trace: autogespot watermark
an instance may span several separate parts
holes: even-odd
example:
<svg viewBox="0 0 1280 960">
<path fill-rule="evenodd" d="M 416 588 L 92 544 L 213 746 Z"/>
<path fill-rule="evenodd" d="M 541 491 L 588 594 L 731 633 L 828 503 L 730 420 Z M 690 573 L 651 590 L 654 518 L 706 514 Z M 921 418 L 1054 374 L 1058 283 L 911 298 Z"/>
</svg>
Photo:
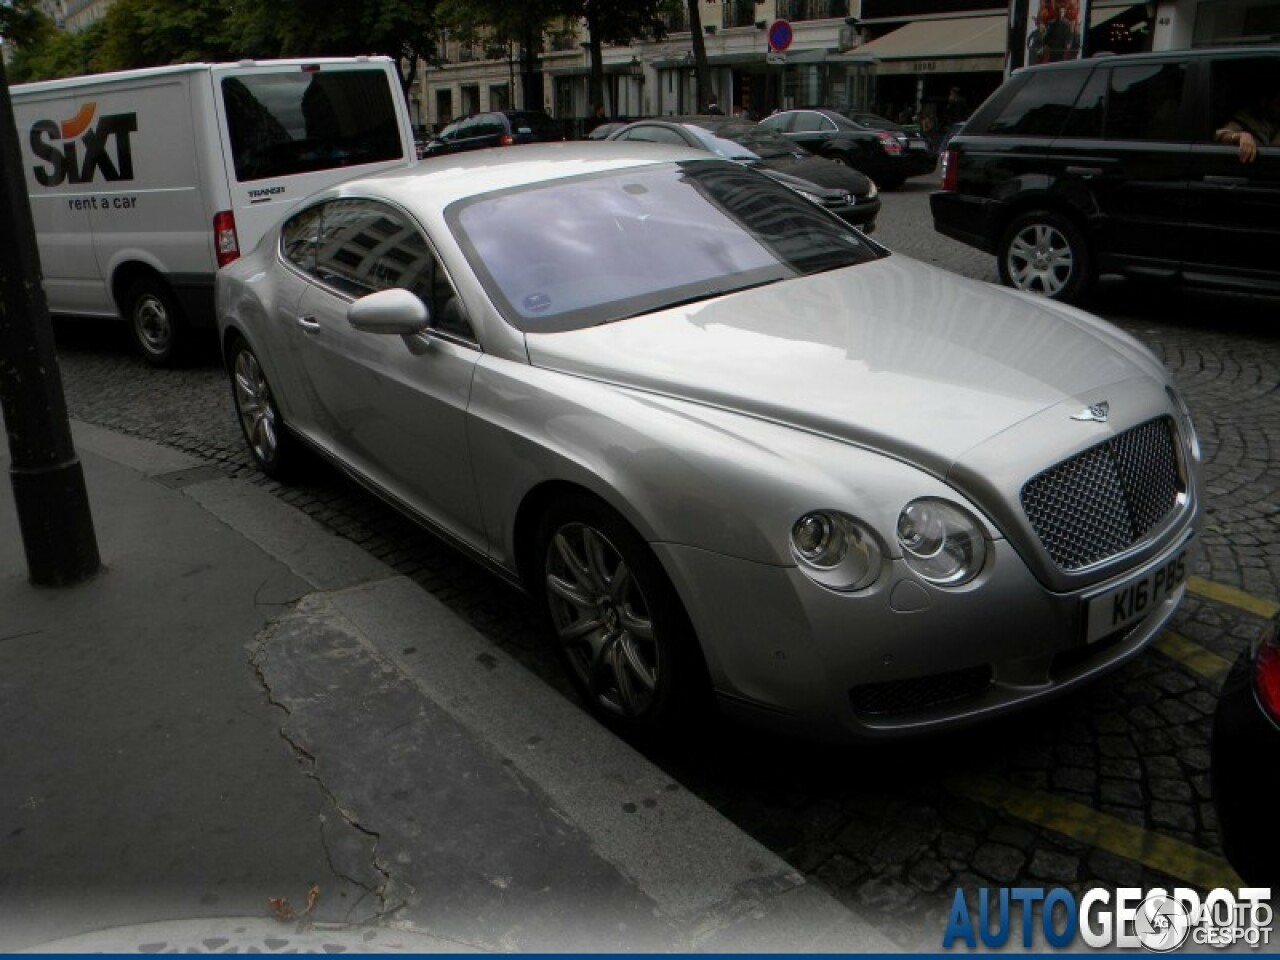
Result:
<svg viewBox="0 0 1280 960">
<path fill-rule="evenodd" d="M 1092 888 L 1079 897 L 1064 888 L 980 888 L 972 898 L 962 888 L 956 890 L 942 942 L 943 948 L 1000 949 L 1010 944 L 1027 948 L 1047 946 L 1061 950 L 1082 945 L 1098 949 L 1141 949 L 1164 954 L 1188 944 L 1197 949 L 1245 945 L 1256 949 L 1270 944 L 1273 915 L 1270 888 L 1215 889 L 1202 899 L 1195 890 L 1184 888 L 1143 890 L 1139 888 Z"/>
</svg>

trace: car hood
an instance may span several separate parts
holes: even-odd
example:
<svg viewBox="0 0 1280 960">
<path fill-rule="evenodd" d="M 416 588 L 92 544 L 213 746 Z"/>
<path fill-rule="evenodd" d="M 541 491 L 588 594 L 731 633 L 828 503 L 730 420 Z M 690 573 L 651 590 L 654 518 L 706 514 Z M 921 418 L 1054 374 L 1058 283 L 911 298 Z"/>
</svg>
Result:
<svg viewBox="0 0 1280 960">
<path fill-rule="evenodd" d="M 1056 404 L 1129 379 L 1159 377 L 1159 362 L 1128 336 L 1082 313 L 1027 298 L 896 255 L 868 263 L 577 331 L 527 335 L 528 355 L 535 366 L 730 410 L 830 436 L 906 459 L 942 477 L 967 450 Z"/>
<path fill-rule="evenodd" d="M 806 154 L 799 156 L 772 156 L 764 159 L 761 164 L 769 170 L 798 178 L 824 187 L 841 190 L 859 196 L 866 194 L 870 188 L 870 181 L 864 174 L 838 161 L 815 155 Z"/>
</svg>

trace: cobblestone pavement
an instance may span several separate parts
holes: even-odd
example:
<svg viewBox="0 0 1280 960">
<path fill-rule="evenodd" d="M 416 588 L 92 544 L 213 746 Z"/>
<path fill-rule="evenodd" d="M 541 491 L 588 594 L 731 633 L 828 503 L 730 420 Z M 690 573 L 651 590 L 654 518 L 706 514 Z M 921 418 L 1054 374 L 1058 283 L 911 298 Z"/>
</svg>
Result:
<svg viewBox="0 0 1280 960">
<path fill-rule="evenodd" d="M 1093 886 L 1226 885 L 1208 779 L 1208 737 L 1221 669 L 1246 646 L 1262 621 L 1228 603 L 1190 595 L 1172 625 L 1177 642 L 1219 657 L 1182 658 L 1176 643 L 1155 649 L 1078 695 L 1038 711 L 960 734 L 892 746 L 840 748 L 784 742 L 736 728 L 716 728 L 651 757 L 769 847 L 848 902 L 872 913 L 905 948 L 937 950 L 955 887 L 1063 885 L 1078 892 Z M 123 334 L 99 324 L 62 322 L 57 331 L 72 416 L 174 446 L 258 483 L 414 579 L 558 689 L 567 690 L 556 665 L 538 640 L 529 602 L 319 464 L 310 482 L 285 488 L 254 474 L 235 423 L 226 378 L 213 362 L 182 371 L 152 371 L 129 353 Z M 1280 598 L 1280 335 L 1276 303 L 1115 283 L 1102 288 L 1092 307 L 1152 347 L 1172 369 L 1198 423 L 1207 463 L 1209 498 L 1196 573 L 1271 602 Z M 927 195 L 933 181 L 921 178 L 886 196 L 877 237 L 890 248 L 969 276 L 995 280 L 992 258 L 936 235 L 929 224 Z"/>
</svg>

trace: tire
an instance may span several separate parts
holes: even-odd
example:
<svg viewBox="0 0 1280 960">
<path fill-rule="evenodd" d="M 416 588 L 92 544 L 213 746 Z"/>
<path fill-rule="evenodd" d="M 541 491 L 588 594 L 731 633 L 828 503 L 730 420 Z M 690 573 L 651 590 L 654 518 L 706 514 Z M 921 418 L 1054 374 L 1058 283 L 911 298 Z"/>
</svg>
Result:
<svg viewBox="0 0 1280 960">
<path fill-rule="evenodd" d="M 134 281 L 127 289 L 122 307 L 132 338 L 140 353 L 149 364 L 159 367 L 172 367 L 180 364 L 188 354 L 190 335 L 186 320 L 170 288 L 157 277 L 146 276 Z"/>
<path fill-rule="evenodd" d="M 1077 303 L 1085 298 L 1092 286 L 1092 257 L 1083 233 L 1070 218 L 1050 210 L 1036 210 L 1018 216 L 1009 224 L 1000 241 L 997 255 L 1000 279 L 1004 285 L 1066 303 Z"/>
<path fill-rule="evenodd" d="M 254 462 L 264 474 L 277 479 L 283 479 L 290 475 L 298 455 L 292 438 L 288 433 L 268 381 L 256 356 L 244 340 L 236 340 L 230 351 L 229 364 L 233 402 L 241 429 Z"/>
<path fill-rule="evenodd" d="M 555 503 L 543 517 L 539 530 L 535 571 L 537 593 L 549 635 L 572 682 L 597 716 L 622 733 L 641 736 L 668 736 L 711 703 L 705 665 L 685 611 L 656 557 L 638 534 L 612 510 L 588 497 L 570 497 Z"/>
</svg>

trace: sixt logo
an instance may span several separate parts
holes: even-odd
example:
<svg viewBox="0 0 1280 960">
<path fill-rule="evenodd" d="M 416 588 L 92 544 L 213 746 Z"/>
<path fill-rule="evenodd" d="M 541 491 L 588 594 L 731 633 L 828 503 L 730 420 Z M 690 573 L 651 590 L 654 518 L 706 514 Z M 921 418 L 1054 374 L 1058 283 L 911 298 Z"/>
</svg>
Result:
<svg viewBox="0 0 1280 960">
<path fill-rule="evenodd" d="M 137 130 L 137 119 L 134 113 L 103 116 L 92 126 L 97 103 L 90 102 L 84 104 L 73 117 L 60 123 L 48 119 L 35 122 L 30 129 L 30 144 L 33 154 L 45 162 L 32 168 L 37 181 L 47 187 L 58 186 L 65 181 L 75 184 L 90 183 L 100 171 L 104 180 L 111 182 L 133 179 L 132 155 L 129 135 Z M 115 140 L 115 157 L 111 156 L 107 148 Z"/>
</svg>

